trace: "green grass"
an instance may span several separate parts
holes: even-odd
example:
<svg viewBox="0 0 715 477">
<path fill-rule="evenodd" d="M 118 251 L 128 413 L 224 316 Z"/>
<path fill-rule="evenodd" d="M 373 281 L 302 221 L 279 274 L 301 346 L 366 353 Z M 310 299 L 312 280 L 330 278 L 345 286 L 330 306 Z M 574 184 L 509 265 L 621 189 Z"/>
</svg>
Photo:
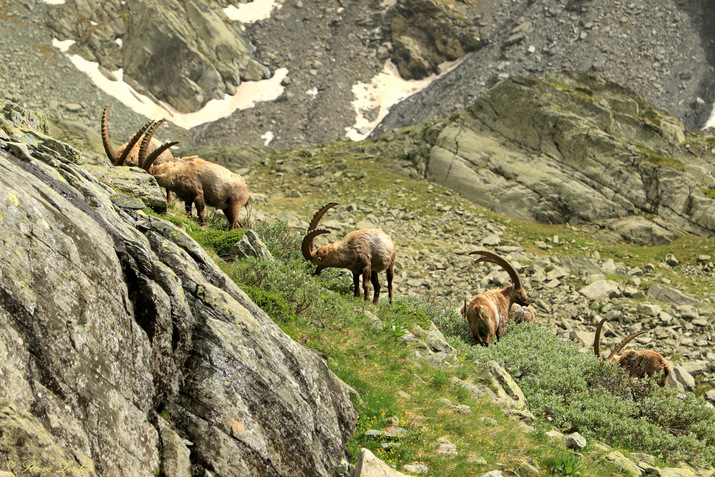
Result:
<svg viewBox="0 0 715 477">
<path fill-rule="evenodd" d="M 621 449 L 646 451 L 674 463 L 681 459 L 712 465 L 714 444 L 708 426 L 715 430 L 715 419 L 700 408 L 697 399 L 680 401 L 662 392 L 641 392 L 650 409 L 648 425 L 631 424 L 630 418 L 641 410 L 629 395 L 627 379 L 611 366 L 556 342 L 556 337 L 535 325 L 512 329 L 497 347 L 475 347 L 465 324 L 452 305 L 418 297 L 397 295 L 394 307 L 384 300 L 377 307 L 352 296 L 352 278 L 344 271 L 328 270 L 318 277 L 311 276 L 312 268 L 302 257 L 298 247 L 301 237 L 289 231 L 284 223 L 260 224 L 255 228 L 278 261 L 270 262 L 248 259 L 236 262 L 222 260 L 220 249 L 235 238 L 231 232 L 210 227 L 198 231 L 194 222 L 174 210 L 171 220 L 189 231 L 210 253 L 222 269 L 262 307 L 287 334 L 325 358 L 333 372 L 360 393 L 355 402 L 359 415 L 356 431 L 347 447 L 353 460 L 364 446 L 399 470 L 403 465 L 417 461 L 427 463 L 432 475 L 449 476 L 478 475 L 498 467 L 517 471 L 528 464 L 554 475 L 613 475 L 619 471 L 593 453 L 575 457 L 548 441 L 542 433 L 554 426 L 562 430 L 576 429 L 589 438 L 607 442 Z M 490 358 L 503 363 L 520 382 L 534 412 L 538 414 L 535 433 L 524 433 L 517 422 L 507 418 L 501 409 L 451 383 L 456 378 L 477 384 L 490 382 L 475 362 Z M 417 325 L 425 329 L 434 321 L 460 353 L 451 364 L 439 367 L 415 357 L 415 350 L 403 344 L 403 335 Z M 456 457 L 435 455 L 435 449 L 441 439 L 451 442 L 459 449 Z M 370 327 L 365 311 L 378 316 L 385 329 Z M 365 436 L 367 430 L 388 431 L 403 430 L 395 435 Z M 464 415 L 448 402 L 470 406 L 472 412 Z M 496 420 L 496 425 L 483 421 L 484 416 Z M 480 456 L 487 464 L 473 463 Z M 529 359 L 542 354 L 544 359 Z M 591 382 L 595 389 L 584 385 Z"/>
<path fill-rule="evenodd" d="M 672 157 L 666 156 L 650 150 L 642 146 L 638 146 L 637 149 L 648 162 L 658 167 L 670 167 L 681 171 L 685 171 L 685 164 L 678 160 Z"/>
</svg>

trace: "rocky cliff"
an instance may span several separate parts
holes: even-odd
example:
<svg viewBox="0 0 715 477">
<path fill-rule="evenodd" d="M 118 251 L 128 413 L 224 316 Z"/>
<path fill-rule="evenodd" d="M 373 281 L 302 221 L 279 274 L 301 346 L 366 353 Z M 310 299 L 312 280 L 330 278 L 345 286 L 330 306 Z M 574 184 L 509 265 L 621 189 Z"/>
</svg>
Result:
<svg viewBox="0 0 715 477">
<path fill-rule="evenodd" d="M 715 184 L 715 158 L 710 137 L 692 133 L 678 120 L 649 104 L 631 91 L 611 82 L 580 74 L 563 72 L 505 80 L 480 97 L 474 104 L 447 119 L 383 137 L 388 157 L 413 163 L 420 175 L 454 190 L 473 202 L 512 217 L 545 223 L 598 224 L 615 236 L 642 245 L 669 243 L 677 234 L 691 233 L 709 237 L 715 233 L 715 200 L 711 197 Z"/>
<path fill-rule="evenodd" d="M 3 279 L 0 288 L 0 453 L 18 466 L 27 465 L 53 472 L 79 468 L 88 475 L 274 475 L 331 475 L 355 426 L 356 415 L 345 385 L 329 371 L 322 359 L 287 337 L 214 263 L 196 243 L 171 224 L 143 213 L 76 164 L 82 153 L 45 135 L 45 121 L 9 104 L 0 118 L 0 273 Z"/>
</svg>

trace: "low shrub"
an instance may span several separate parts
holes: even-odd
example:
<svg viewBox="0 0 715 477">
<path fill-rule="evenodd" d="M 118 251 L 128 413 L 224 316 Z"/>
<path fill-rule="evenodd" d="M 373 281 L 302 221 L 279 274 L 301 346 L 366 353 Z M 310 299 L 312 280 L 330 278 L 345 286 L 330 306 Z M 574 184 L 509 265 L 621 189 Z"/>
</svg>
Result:
<svg viewBox="0 0 715 477">
<path fill-rule="evenodd" d="M 535 323 L 526 323 L 509 326 L 507 333 L 496 345 L 485 347 L 474 345 L 471 336 L 464 341 L 466 323 L 461 322 L 443 323 L 442 331 L 449 330 L 461 353 L 479 362 L 494 360 L 502 364 L 517 381 L 525 394 L 533 413 L 546 417 L 561 431 L 578 432 L 589 438 L 608 442 L 613 445 L 649 453 L 672 462 L 685 460 L 695 465 L 715 466 L 715 410 L 707 406 L 703 400 L 691 394 L 679 396 L 673 387 L 660 388 L 647 381 L 631 380 L 623 369 L 613 363 L 597 359 L 593 354 L 580 352 L 573 343 L 560 340 L 552 333 Z"/>
</svg>

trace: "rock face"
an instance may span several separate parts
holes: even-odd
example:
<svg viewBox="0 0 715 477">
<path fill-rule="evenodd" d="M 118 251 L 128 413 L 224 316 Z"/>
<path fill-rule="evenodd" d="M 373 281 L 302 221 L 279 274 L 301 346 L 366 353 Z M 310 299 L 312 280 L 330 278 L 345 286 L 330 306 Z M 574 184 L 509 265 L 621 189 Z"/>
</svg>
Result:
<svg viewBox="0 0 715 477">
<path fill-rule="evenodd" d="M 188 113 L 198 110 L 210 99 L 223 99 L 225 94 L 233 94 L 241 81 L 257 81 L 271 76 L 269 70 L 250 56 L 252 48 L 237 26 L 226 20 L 217 10 L 208 8 L 200 1 L 180 1 L 156 2 L 143 0 L 98 2 L 84 2 L 70 0 L 64 4 L 51 7 L 48 13 L 50 27 L 63 39 L 77 40 L 71 51 L 88 60 L 96 62 L 107 72 L 124 69 L 124 79 L 138 91 L 169 104 L 180 112 Z"/>
<path fill-rule="evenodd" d="M 702 128 L 712 111 L 715 88 L 712 73 L 715 65 L 708 51 L 713 36 L 712 17 L 706 13 L 709 7 L 707 0 L 684 2 L 667 0 L 644 3 L 623 2 L 617 3 L 607 0 L 571 1 L 537 0 L 517 0 L 508 4 L 497 1 L 474 2 L 472 7 L 480 13 L 481 36 L 488 43 L 447 75 L 393 108 L 376 130 L 375 136 L 391 130 L 450 115 L 469 104 L 500 80 L 528 74 L 568 70 L 597 75 L 626 86 L 681 120 L 691 129 Z"/>
<path fill-rule="evenodd" d="M 466 54 L 482 46 L 476 26 L 462 15 L 446 8 L 441 3 L 430 0 L 399 1 L 390 12 L 390 29 L 393 49 L 391 59 L 398 69 L 400 76 L 406 80 L 421 79 L 433 74 L 440 74 L 439 65 L 445 62 L 460 59 Z"/>
<path fill-rule="evenodd" d="M 715 201 L 706 195 L 706 183 L 715 184 L 715 170 L 712 151 L 705 141 L 690 135 L 681 122 L 654 108 L 631 92 L 610 82 L 579 74 L 559 73 L 506 80 L 496 86 L 463 112 L 443 123 L 427 159 L 427 177 L 453 189 L 474 202 L 509 216 L 546 223 L 597 223 L 633 215 L 650 214 L 660 219 L 659 224 L 650 224 L 650 230 L 668 228 L 657 236 L 661 244 L 677 230 L 708 236 L 715 234 Z M 649 225 L 642 217 L 638 226 L 622 226 L 623 235 L 641 243 L 645 240 L 637 228 Z"/>
<path fill-rule="evenodd" d="M 233 90 L 239 82 L 258 77 L 265 66 L 271 70 L 288 69 L 284 92 L 277 101 L 261 103 L 191 131 L 194 145 L 265 145 L 265 134 L 271 132 L 271 145 L 281 147 L 324 142 L 346 137 L 346 129 L 357 125 L 353 86 L 370 83 L 392 59 L 406 75 L 422 74 L 419 70 L 434 71 L 435 65 L 462 49 L 467 53 L 458 67 L 422 91 L 393 106 L 376 134 L 452 115 L 467 106 L 501 79 L 564 69 L 601 76 L 627 86 L 694 129 L 702 127 L 710 115 L 715 95 L 712 55 L 708 55 L 713 29 L 709 0 L 632 2 L 544 0 L 379 2 L 364 0 L 349 2 L 289 0 L 277 2 L 269 18 L 253 23 L 231 22 L 221 9 L 273 2 L 240 2 L 236 0 L 177 2 L 68 0 L 62 5 L 48 5 L 43 2 L 6 2 L 7 10 L 0 19 L 0 33 L 6 40 L 0 47 L 5 68 L 0 73 L 6 98 L 50 112 L 72 124 L 81 122 L 95 130 L 98 113 L 110 98 L 100 92 L 50 43 L 52 38 L 77 41 L 71 51 L 99 64 L 106 75 L 122 66 L 132 85 L 181 109 Z M 407 5 L 418 29 L 393 21 Z M 378 110 L 369 104 L 360 113 L 371 121 L 377 118 Z M 26 71 L 43 71 L 28 82 Z M 471 53 L 467 52 L 477 36 L 479 46 Z M 132 121 L 141 124 L 145 119 L 134 116 Z M 424 14 L 438 7 L 434 16 Z"/>
<path fill-rule="evenodd" d="M 52 141 L 40 131 L 28 129 L 29 113 L 8 105 L 0 126 L 15 133 L 0 137 L 0 291 L 0 453 L 17 462 L 35 461 L 37 466 L 58 472 L 61 463 L 84 468 L 89 475 L 205 475 L 332 475 L 333 466 L 346 457 L 345 444 L 354 429 L 356 415 L 345 386 L 318 357 L 286 336 L 213 262 L 194 241 L 169 223 L 114 204 L 111 189 L 51 148 Z M 8 150 L 24 150 L 27 154 L 11 154 Z"/>
</svg>

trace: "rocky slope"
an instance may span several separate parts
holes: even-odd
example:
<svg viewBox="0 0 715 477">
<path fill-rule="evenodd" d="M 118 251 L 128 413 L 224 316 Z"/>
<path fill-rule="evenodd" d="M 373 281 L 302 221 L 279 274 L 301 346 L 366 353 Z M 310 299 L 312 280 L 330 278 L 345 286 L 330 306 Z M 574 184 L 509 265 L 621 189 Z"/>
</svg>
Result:
<svg viewBox="0 0 715 477">
<path fill-rule="evenodd" d="M 461 66 L 393 109 L 376 131 L 376 135 L 391 129 L 446 116 L 470 103 L 499 80 L 526 74 L 567 70 L 596 75 L 628 87 L 651 103 L 683 121 L 688 128 L 697 129 L 704 125 L 711 111 L 715 92 L 713 88 L 713 30 L 708 1 L 677 1 L 634 2 L 601 0 L 525 1 L 512 2 L 477 2 L 478 7 L 484 14 L 481 21 L 485 26 L 482 35 L 490 44 L 469 57 Z"/>
<path fill-rule="evenodd" d="M 710 144 L 704 137 L 690 134 L 680 122 L 656 109 L 629 91 L 609 82 L 577 74 L 560 73 L 507 80 L 497 85 L 464 111 L 439 124 L 429 155 L 418 167 L 426 169 L 426 177 L 457 191 L 467 199 L 508 216 L 543 223 L 604 224 L 631 242 L 643 245 L 667 243 L 680 231 L 709 237 L 715 235 L 715 201 L 707 195 L 715 186 L 715 161 Z M 640 216 L 638 223 L 634 223 L 633 216 Z"/>
<path fill-rule="evenodd" d="M 277 101 L 262 103 L 215 122 L 196 127 L 190 134 L 192 143 L 207 145 L 261 145 L 270 131 L 275 146 L 290 146 L 345 138 L 346 129 L 356 124 L 353 85 L 370 82 L 390 58 L 404 78 L 417 78 L 439 71 L 443 61 L 464 60 L 458 67 L 423 91 L 394 108 L 375 134 L 449 115 L 467 106 L 501 79 L 539 72 L 568 70 L 598 75 L 628 87 L 658 107 L 678 118 L 690 129 L 702 127 L 710 113 L 715 95 L 713 84 L 712 30 L 706 1 L 657 0 L 648 4 L 605 0 L 467 1 L 448 2 L 440 0 L 381 2 L 370 0 L 352 2 L 284 0 L 267 19 L 241 25 L 228 19 L 221 9 L 241 3 L 225 1 L 207 2 L 81 2 L 69 0 L 60 6 L 14 0 L 4 3 L 0 24 L 5 40 L 0 46 L 4 97 L 94 129 L 101 109 L 111 98 L 97 90 L 52 44 L 52 38 L 76 41 L 70 51 L 99 64 L 108 78 L 117 67 L 123 68 L 127 81 L 136 89 L 185 111 L 233 91 L 242 82 L 263 78 L 281 68 L 288 69 L 284 92 Z M 128 125 L 144 121 L 129 111 L 115 108 Z M 368 106 L 359 113 L 369 119 L 376 119 L 378 111 Z"/>
<path fill-rule="evenodd" d="M 677 364 L 681 378 L 672 382 L 683 389 L 695 389 L 695 377 L 709 390 L 715 382 L 714 328 L 715 268 L 712 260 L 715 250 L 712 245 L 703 247 L 709 253 L 687 258 L 677 249 L 657 260 L 638 265 L 628 264 L 626 258 L 638 252 L 627 246 L 618 249 L 625 259 L 600 258 L 605 246 L 601 238 L 609 232 L 592 225 L 569 225 L 557 229 L 545 227 L 528 233 L 532 227 L 485 214 L 485 210 L 445 188 L 423 181 L 406 179 L 398 166 L 393 173 L 376 151 L 383 146 L 379 141 L 371 147 L 364 144 L 359 148 L 303 149 L 301 153 L 281 155 L 247 167 L 250 187 L 262 191 L 254 196 L 255 220 L 284 220 L 296 231 L 305 232 L 309 220 L 319 207 L 332 200 L 341 203 L 321 223 L 337 238 L 352 230 L 380 226 L 393 237 L 397 246 L 395 292 L 397 296 L 408 294 L 445 301 L 457 309 L 465 298 L 485 290 L 510 285 L 508 275 L 496 267 L 475 265 L 468 253 L 478 248 L 488 248 L 506 257 L 520 272 L 535 303 L 538 322 L 562 338 L 572 340 L 589 353 L 597 323 L 605 316 L 612 321 L 605 334 L 606 347 L 613 346 L 631 332 L 646 329 L 651 332 L 637 340 L 637 346 L 658 350 Z"/>
<path fill-rule="evenodd" d="M 333 467 L 346 456 L 345 445 L 354 428 L 356 417 L 347 386 L 329 371 L 324 361 L 285 335 L 215 264 L 195 242 L 168 222 L 138 213 L 145 205 L 115 192 L 78 165 L 80 152 L 47 136 L 45 121 L 14 105 L 6 105 L 0 115 L 0 256 L 0 450 L 5 462 L 32 463 L 36 468 L 58 473 L 69 468 L 90 475 L 333 475 Z"/>
</svg>

